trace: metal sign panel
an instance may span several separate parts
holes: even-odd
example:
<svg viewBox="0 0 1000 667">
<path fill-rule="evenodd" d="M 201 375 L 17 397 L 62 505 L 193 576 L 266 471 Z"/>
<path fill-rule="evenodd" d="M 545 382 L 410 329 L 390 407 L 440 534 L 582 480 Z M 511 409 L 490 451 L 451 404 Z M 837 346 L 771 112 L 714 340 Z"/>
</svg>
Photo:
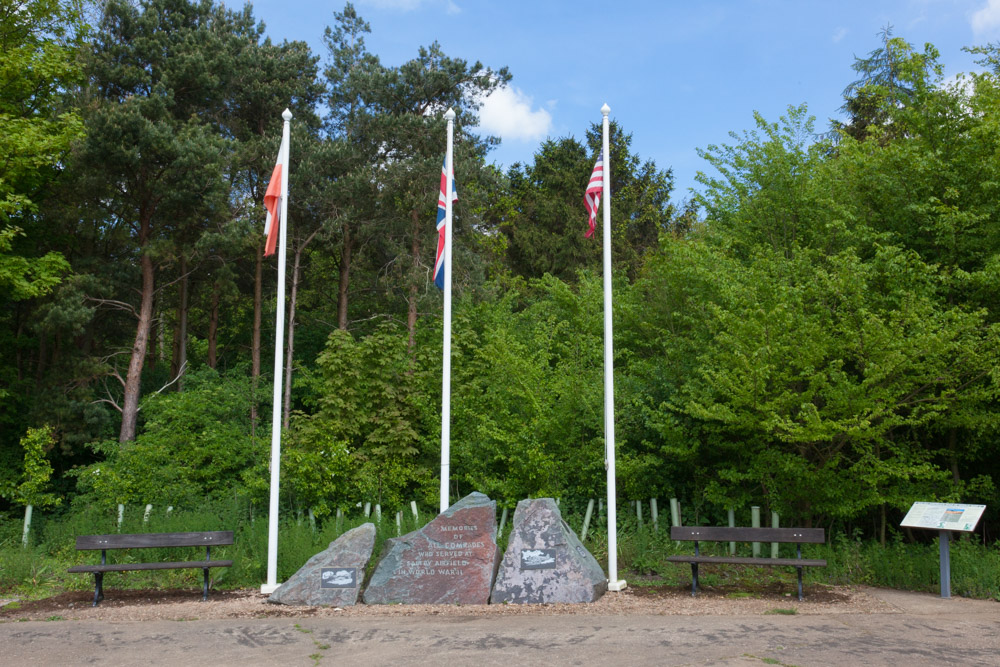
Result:
<svg viewBox="0 0 1000 667">
<path fill-rule="evenodd" d="M 950 503 L 915 502 L 899 525 L 905 527 L 966 532 L 974 531 L 986 507 L 985 505 L 978 505 Z"/>
</svg>

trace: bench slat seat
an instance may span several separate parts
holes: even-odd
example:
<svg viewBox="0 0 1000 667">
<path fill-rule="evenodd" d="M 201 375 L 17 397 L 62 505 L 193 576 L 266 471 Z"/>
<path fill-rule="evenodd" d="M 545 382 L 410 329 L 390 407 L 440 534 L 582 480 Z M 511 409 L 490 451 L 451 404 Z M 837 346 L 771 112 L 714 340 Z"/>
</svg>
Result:
<svg viewBox="0 0 1000 667">
<path fill-rule="evenodd" d="M 128 571 L 174 569 L 197 569 L 215 567 L 228 567 L 233 565 L 233 560 L 211 560 L 206 561 L 165 562 L 147 563 L 130 563 L 95 565 L 79 565 L 71 567 L 66 571 L 74 573 L 119 572 Z"/>
<path fill-rule="evenodd" d="M 76 540 L 76 550 L 95 550 L 137 548 L 176 547 L 197 547 L 230 545 L 234 543 L 234 531 L 209 531 L 202 532 L 155 533 L 139 534 L 118 534 L 78 536 Z"/>
<path fill-rule="evenodd" d="M 827 560 L 820 559 L 772 558 L 733 557 L 727 556 L 711 556 L 677 555 L 667 557 L 666 561 L 685 563 L 728 564 L 742 564 L 758 566 L 780 566 L 803 567 L 827 567 Z"/>
<path fill-rule="evenodd" d="M 233 560 L 211 560 L 211 547 L 234 544 L 234 531 L 201 531 L 191 532 L 129 534 L 113 534 L 80 536 L 76 537 L 76 550 L 101 550 L 101 563 L 92 565 L 77 565 L 68 569 L 68 573 L 93 573 L 95 581 L 94 607 L 103 599 L 103 578 L 105 573 L 113 572 L 163 570 L 170 569 L 202 569 L 204 578 L 202 599 L 207 600 L 210 568 L 232 566 Z M 107 550 L 147 548 L 185 548 L 205 547 L 205 560 L 140 563 L 107 563 Z"/>
<path fill-rule="evenodd" d="M 801 543 L 811 543 L 820 544 L 825 543 L 825 532 L 823 528 L 722 527 L 714 526 L 672 526 L 671 531 L 671 539 L 677 541 L 716 541 Z"/>
<path fill-rule="evenodd" d="M 671 540 L 694 542 L 695 553 L 691 555 L 676 555 L 667 557 L 668 562 L 689 563 L 692 570 L 692 596 L 696 595 L 698 584 L 698 569 L 700 564 L 740 564 L 758 566 L 786 566 L 796 568 L 798 581 L 798 599 L 803 600 L 802 575 L 803 567 L 825 567 L 828 563 L 822 559 L 802 559 L 802 544 L 814 543 L 818 544 L 825 543 L 825 530 L 820 528 L 741 527 L 696 526 L 672 526 L 671 531 Z M 797 545 L 797 558 L 772 558 L 724 556 L 706 556 L 700 554 L 699 545 L 700 541 L 715 542 L 753 542 L 790 543 Z"/>
</svg>

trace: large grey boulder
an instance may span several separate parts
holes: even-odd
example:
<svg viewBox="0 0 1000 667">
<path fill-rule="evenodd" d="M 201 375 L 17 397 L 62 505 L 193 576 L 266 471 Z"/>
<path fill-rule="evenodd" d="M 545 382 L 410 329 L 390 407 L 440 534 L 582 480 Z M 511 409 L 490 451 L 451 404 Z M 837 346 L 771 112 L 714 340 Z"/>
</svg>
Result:
<svg viewBox="0 0 1000 667">
<path fill-rule="evenodd" d="M 491 597 L 491 603 L 579 603 L 596 601 L 607 591 L 607 581 L 602 568 L 562 518 L 558 507 L 552 498 L 523 500 L 519 502 L 514 514 L 512 530 Z"/>
<path fill-rule="evenodd" d="M 327 549 L 313 556 L 291 577 L 269 596 L 268 602 L 290 605 L 323 606 L 350 606 L 356 604 L 366 565 L 372 556 L 376 532 L 374 523 L 366 523 L 344 533 L 330 544 Z"/>
<path fill-rule="evenodd" d="M 482 493 L 472 493 L 453 505 L 421 529 L 399 537 L 386 540 L 382 556 L 377 564 L 363 595 L 365 604 L 487 604 L 500 557 L 497 544 L 496 503 Z"/>
</svg>

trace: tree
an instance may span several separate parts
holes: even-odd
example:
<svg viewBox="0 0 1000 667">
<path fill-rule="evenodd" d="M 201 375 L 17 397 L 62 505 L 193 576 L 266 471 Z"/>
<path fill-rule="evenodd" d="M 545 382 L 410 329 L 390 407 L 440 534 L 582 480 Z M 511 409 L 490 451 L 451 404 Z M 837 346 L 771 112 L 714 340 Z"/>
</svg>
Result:
<svg viewBox="0 0 1000 667">
<path fill-rule="evenodd" d="M 420 300 L 426 292 L 433 249 L 433 229 L 425 222 L 433 219 L 434 196 L 443 155 L 444 110 L 456 109 L 456 175 L 467 193 L 473 193 L 485 170 L 482 159 L 489 145 L 470 131 L 478 122 L 476 113 L 481 99 L 511 78 L 505 67 L 496 70 L 445 55 L 437 43 L 419 49 L 417 57 L 397 67 L 385 67 L 365 48 L 364 35 L 371 30 L 348 2 L 343 13 L 336 15 L 338 26 L 325 34 L 332 62 L 325 72 L 331 92 L 328 125 L 331 135 L 345 143 L 346 174 L 329 190 L 329 207 L 335 209 L 340 235 L 338 326 L 346 328 L 348 321 L 347 302 L 351 268 L 357 260 L 355 248 L 367 246 L 369 267 L 377 275 L 391 274 L 404 287 L 385 290 L 384 301 L 393 304 L 405 300 L 408 335 L 412 349 Z M 457 214 L 456 230 L 463 223 Z"/>
<path fill-rule="evenodd" d="M 53 239 L 52 226 L 44 211 L 59 183 L 71 145 L 83 135 L 81 117 L 73 105 L 73 93 L 82 78 L 78 54 L 87 31 L 76 2 L 59 0 L 33 0 L 5 3 L 0 10 L 0 132 L 0 252 L 0 434 L 0 460 L 14 467 L 19 451 L 17 436 L 32 423 L 36 385 L 43 379 L 46 332 L 38 330 L 38 309 L 69 272 L 69 264 Z"/>
<path fill-rule="evenodd" d="M 840 109 L 850 117 L 847 123 L 832 121 L 834 135 L 841 133 L 858 140 L 865 140 L 871 132 L 878 132 L 880 136 L 895 136 L 901 131 L 893 122 L 894 111 L 909 104 L 914 98 L 941 76 L 942 68 L 938 62 L 939 52 L 930 44 L 925 44 L 923 53 L 917 52 L 912 45 L 900 38 L 892 38 L 892 26 L 888 25 L 878 34 L 883 45 L 870 52 L 867 58 L 856 58 L 851 68 L 861 76 L 846 87 L 843 92 L 845 103 Z"/>
<path fill-rule="evenodd" d="M 510 212 L 500 226 L 507 238 L 508 261 L 516 274 L 528 277 L 539 277 L 546 273 L 571 281 L 579 269 L 599 266 L 601 251 L 599 232 L 596 239 L 585 239 L 586 215 L 582 204 L 583 192 L 602 143 L 601 126 L 594 124 L 588 130 L 586 147 L 571 137 L 544 141 L 532 165 L 514 165 L 509 171 L 509 201 L 502 206 Z M 636 277 L 644 254 L 656 246 L 659 234 L 670 231 L 673 207 L 668 203 L 673 181 L 671 172 L 658 170 L 652 160 L 643 161 L 631 152 L 632 135 L 623 131 L 614 120 L 610 125 L 613 266 L 626 272 L 631 279 Z"/>
<path fill-rule="evenodd" d="M 81 70 L 75 55 L 86 31 L 77 2 L 62 0 L 34 0 L 10 4 L 0 12 L 0 49 L 5 54 L 0 66 L 0 151 L 5 157 L 0 166 L 0 222 L 8 223 L 37 208 L 37 197 L 43 196 L 47 185 L 60 171 L 60 164 L 73 142 L 81 136 L 83 127 L 79 115 L 69 103 L 69 95 L 80 79 Z"/>
<path fill-rule="evenodd" d="M 209 217 L 224 215 L 227 189 L 222 176 L 224 142 L 212 127 L 225 93 L 225 74 L 231 72 L 233 51 L 256 33 L 249 15 L 234 14 L 205 0 L 197 4 L 182 0 L 147 0 L 136 7 L 123 0 L 112 0 L 106 4 L 89 68 L 91 90 L 98 102 L 87 117 L 88 138 L 79 155 L 81 178 L 97 196 L 95 201 L 107 214 L 107 232 L 122 241 L 120 260 L 138 262 L 140 287 L 137 305 L 120 299 L 104 302 L 133 313 L 137 322 L 125 377 L 114 371 L 124 390 L 120 404 L 109 398 L 123 414 L 119 440 L 126 443 L 135 437 L 143 366 L 146 358 L 156 292 L 156 269 L 165 258 L 163 240 L 190 225 L 200 226 Z"/>
<path fill-rule="evenodd" d="M 982 312 L 940 298 L 949 275 L 881 227 L 886 214 L 863 209 L 864 198 L 843 195 L 844 182 L 863 187 L 892 183 L 901 164 L 884 163 L 878 173 L 861 168 L 875 155 L 890 157 L 899 145 L 917 149 L 911 132 L 886 144 L 845 139 L 836 154 L 809 142 L 813 125 L 804 108 L 794 108 L 776 124 L 757 117 L 757 129 L 738 137 L 735 145 L 710 147 L 703 154 L 721 174 L 718 178 L 698 177 L 708 187 L 700 200 L 708 219 L 693 239 L 662 238 L 663 249 L 649 260 L 637 297 L 644 316 L 628 316 L 639 358 L 630 364 L 640 381 L 641 421 L 628 426 L 675 458 L 669 468 L 692 481 L 697 494 L 719 508 L 761 497 L 781 512 L 805 522 L 831 518 L 848 519 L 878 510 L 884 535 L 887 508 L 899 510 L 920 494 L 947 496 L 959 492 L 929 435 L 953 419 L 966 419 L 988 408 L 996 389 L 990 387 L 995 332 Z M 643 446 L 640 456 L 657 450 Z M 904 214 L 913 222 L 914 207 Z M 672 363 L 657 363 L 657 354 Z"/>
</svg>

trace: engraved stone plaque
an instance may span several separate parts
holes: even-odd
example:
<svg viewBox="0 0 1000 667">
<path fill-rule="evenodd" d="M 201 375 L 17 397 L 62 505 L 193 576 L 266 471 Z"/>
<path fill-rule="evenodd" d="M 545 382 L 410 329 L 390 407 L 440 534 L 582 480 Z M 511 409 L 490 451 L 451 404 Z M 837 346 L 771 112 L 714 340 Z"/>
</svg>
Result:
<svg viewBox="0 0 1000 667">
<path fill-rule="evenodd" d="M 376 532 L 374 524 L 367 523 L 344 533 L 325 550 L 312 557 L 268 598 L 268 602 L 290 605 L 304 605 L 347 606 L 356 604 L 359 593 L 360 580 L 363 576 L 365 567 L 370 559 L 374 545 Z"/>
<path fill-rule="evenodd" d="M 495 509 L 497 504 L 481 493 L 473 493 L 453 505 L 421 529 L 400 537 L 386 540 L 383 552 L 363 595 L 366 604 L 487 604 L 500 557 L 496 541 L 497 528 Z"/>
<path fill-rule="evenodd" d="M 523 500 L 518 503 L 514 516 L 512 531 L 491 596 L 491 603 L 566 603 L 593 602 L 600 598 L 607 589 L 607 580 L 599 564 L 579 540 L 562 518 L 558 507 L 552 498 Z"/>
<path fill-rule="evenodd" d="M 553 569 L 556 567 L 556 549 L 523 549 L 521 552 L 521 569 L 528 570 Z"/>
<path fill-rule="evenodd" d="M 357 568 L 326 567 L 321 569 L 320 574 L 321 588 L 340 589 L 357 588 Z"/>
</svg>

